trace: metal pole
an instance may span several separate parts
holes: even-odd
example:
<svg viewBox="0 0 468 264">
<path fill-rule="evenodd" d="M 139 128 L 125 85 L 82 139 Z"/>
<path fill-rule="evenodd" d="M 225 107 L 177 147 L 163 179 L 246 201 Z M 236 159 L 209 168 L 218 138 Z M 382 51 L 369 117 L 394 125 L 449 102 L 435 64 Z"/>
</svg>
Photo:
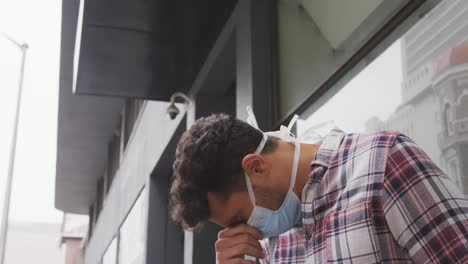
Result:
<svg viewBox="0 0 468 264">
<path fill-rule="evenodd" d="M 20 74 L 16 109 L 11 146 L 8 175 L 4 199 L 4 205 L 2 217 L 0 239 L 0 264 L 4 264 L 5 259 L 8 225 L 9 211 L 13 178 L 14 168 L 16 149 L 17 137 L 19 118 L 22 93 L 24 72 L 25 66 L 26 52 L 29 46 L 25 43 L 20 44 L 5 34 L 2 35 L 14 44 L 21 50 L 22 54 L 21 70 Z"/>
<path fill-rule="evenodd" d="M 194 236 L 193 231 L 184 230 L 184 264 L 193 264 L 193 246 Z M 194 123 L 196 118 L 196 110 L 195 99 L 192 99 L 188 98 L 187 103 L 187 111 L 186 124 L 187 128 L 185 129 L 189 129 Z"/>
</svg>

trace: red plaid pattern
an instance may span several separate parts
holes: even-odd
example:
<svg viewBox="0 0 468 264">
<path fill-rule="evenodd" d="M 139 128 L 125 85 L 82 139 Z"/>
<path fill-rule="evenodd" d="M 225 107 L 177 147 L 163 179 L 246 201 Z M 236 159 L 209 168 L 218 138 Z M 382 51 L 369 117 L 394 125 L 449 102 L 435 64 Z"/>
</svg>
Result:
<svg viewBox="0 0 468 264">
<path fill-rule="evenodd" d="M 453 183 L 411 139 L 397 132 L 384 132 L 372 134 L 345 134 L 339 130 L 333 130 L 324 140 L 311 164 L 312 171 L 302 194 L 303 223 L 275 239 L 261 241 L 267 257 L 261 263 L 468 263 L 468 201 Z"/>
</svg>

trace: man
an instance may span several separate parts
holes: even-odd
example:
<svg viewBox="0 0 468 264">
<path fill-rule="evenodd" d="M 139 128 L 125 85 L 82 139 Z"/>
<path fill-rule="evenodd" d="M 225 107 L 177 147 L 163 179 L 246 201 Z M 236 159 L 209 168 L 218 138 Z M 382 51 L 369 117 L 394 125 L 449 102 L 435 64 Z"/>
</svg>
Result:
<svg viewBox="0 0 468 264">
<path fill-rule="evenodd" d="M 183 134 L 178 144 L 174 166 L 174 180 L 171 190 L 171 217 L 186 228 L 194 228 L 207 219 L 226 228 L 219 233 L 215 247 L 217 263 L 255 263 L 246 256 L 256 257 L 263 263 L 468 263 L 468 202 L 453 183 L 413 141 L 398 132 L 386 132 L 371 134 L 346 134 L 336 129 L 324 138 L 321 144 L 305 144 L 291 138 L 288 131 L 271 134 L 266 134 L 244 122 L 225 114 L 217 114 L 197 120 L 193 126 Z"/>
</svg>

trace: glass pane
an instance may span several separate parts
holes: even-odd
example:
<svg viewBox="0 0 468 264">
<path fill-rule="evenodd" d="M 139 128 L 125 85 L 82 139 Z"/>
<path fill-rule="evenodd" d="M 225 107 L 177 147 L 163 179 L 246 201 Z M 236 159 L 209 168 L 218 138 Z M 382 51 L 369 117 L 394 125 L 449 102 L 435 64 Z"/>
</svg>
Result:
<svg viewBox="0 0 468 264">
<path fill-rule="evenodd" d="M 127 217 L 121 227 L 120 232 L 119 257 L 119 263 L 132 264 L 139 264 L 145 263 L 144 255 L 145 247 L 145 240 L 146 226 L 145 215 L 146 209 L 145 202 L 145 189 L 143 189 L 129 213 Z"/>
<path fill-rule="evenodd" d="M 361 132 L 375 132 L 385 130 L 397 130 L 411 137 L 433 160 L 443 170 L 456 181 L 464 192 L 468 194 L 468 167 L 462 164 L 468 164 L 468 1 L 461 1 L 444 0 L 410 30 L 324 104 L 298 124 L 298 134 L 302 133 L 309 127 L 316 127 L 320 133 L 324 134 L 334 127 L 338 127 L 348 133 Z"/>
<path fill-rule="evenodd" d="M 377 32 L 409 2 L 405 0 L 388 1 L 378 0 L 361 0 L 353 1 L 331 0 L 278 0 L 279 66 L 280 117 L 284 117 L 289 111 L 297 106 L 326 80 Z"/>
<path fill-rule="evenodd" d="M 117 238 L 115 237 L 112 241 L 105 253 L 103 257 L 102 263 L 105 264 L 116 264 L 117 262 Z"/>
</svg>

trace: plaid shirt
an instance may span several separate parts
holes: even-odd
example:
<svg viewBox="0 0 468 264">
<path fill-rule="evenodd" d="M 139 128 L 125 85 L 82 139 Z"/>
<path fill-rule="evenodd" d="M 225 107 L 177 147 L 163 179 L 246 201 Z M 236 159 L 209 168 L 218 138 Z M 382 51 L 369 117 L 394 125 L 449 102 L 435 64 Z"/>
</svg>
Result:
<svg viewBox="0 0 468 264">
<path fill-rule="evenodd" d="M 468 263 L 468 201 L 453 183 L 410 138 L 396 132 L 386 132 L 371 134 L 345 134 L 339 130 L 333 130 L 324 140 L 311 164 L 312 171 L 302 194 L 302 225 L 282 234 L 277 239 L 261 240 L 266 256 L 262 263 L 464 263 Z"/>
</svg>

